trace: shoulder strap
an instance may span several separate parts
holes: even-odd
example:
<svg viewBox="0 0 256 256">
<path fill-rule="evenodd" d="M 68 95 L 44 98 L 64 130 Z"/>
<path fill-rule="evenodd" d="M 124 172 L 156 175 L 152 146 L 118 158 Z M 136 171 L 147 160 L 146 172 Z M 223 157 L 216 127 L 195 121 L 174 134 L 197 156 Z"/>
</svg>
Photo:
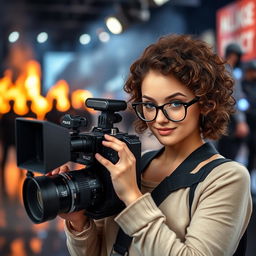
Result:
<svg viewBox="0 0 256 256">
<path fill-rule="evenodd" d="M 172 174 L 164 179 L 151 193 L 152 196 L 156 204 L 159 205 L 162 203 L 169 194 L 179 189 L 188 187 L 192 187 L 197 184 L 209 174 L 204 174 L 204 170 L 200 171 L 200 169 L 197 173 L 193 174 L 189 173 L 199 164 L 204 161 L 208 159 L 212 156 L 218 153 L 214 147 L 210 143 L 206 143 L 200 147 L 187 157 L 175 170 Z M 211 170 L 215 167 L 214 163 L 209 162 L 206 166 Z M 216 162 L 216 166 L 223 161 L 231 161 L 227 159 L 220 160 Z"/>
<path fill-rule="evenodd" d="M 203 181 L 213 169 L 219 165 L 223 164 L 223 163 L 231 161 L 230 159 L 220 158 L 218 159 L 216 159 L 203 166 L 197 173 L 201 173 L 200 177 L 197 182 L 192 185 L 191 185 L 189 193 L 189 202 L 190 218 L 191 216 L 191 209 L 195 191 L 198 184 L 199 183 Z"/>
<path fill-rule="evenodd" d="M 223 158 L 219 159 L 216 159 L 207 164 L 200 169 L 199 172 L 203 172 L 203 174 L 200 181 L 203 181 L 207 176 L 215 167 L 231 160 Z M 244 256 L 246 255 L 247 239 L 247 230 L 246 230 L 240 241 L 236 251 L 234 255 L 232 256 Z M 191 211 L 194 195 L 196 188 L 199 182 L 198 183 L 194 183 L 190 188 L 189 195 L 189 209 L 190 219 L 191 217 Z"/>
<path fill-rule="evenodd" d="M 194 186 L 192 184 L 197 184 L 204 177 L 203 172 L 199 172 L 195 174 L 190 174 L 191 170 L 192 170 L 201 162 L 208 159 L 213 155 L 218 153 L 216 149 L 209 143 L 205 143 L 200 147 L 193 152 L 179 165 L 171 175 L 166 178 L 152 191 L 151 195 L 157 206 L 159 206 L 164 199 L 172 192 L 181 188 Z M 132 237 L 130 237 L 124 233 L 122 229 L 120 228 L 117 235 L 116 241 L 111 252 L 111 256 L 121 256 L 128 255 L 130 245 L 132 241 Z M 156 156 L 162 152 L 164 148 L 156 151 L 151 151 L 144 154 L 142 158 L 141 165 L 141 172 L 143 172 L 150 163 Z"/>
<path fill-rule="evenodd" d="M 121 228 L 120 227 L 116 238 L 115 244 L 114 244 L 111 252 L 111 256 L 125 256 L 129 254 L 129 248 L 133 238 L 125 234 Z M 149 164 L 163 149 L 157 150 L 147 152 L 144 154 L 143 155 L 141 159 L 141 173 L 144 171 Z"/>
<path fill-rule="evenodd" d="M 160 148 L 162 149 L 151 151 L 149 151 L 142 155 L 141 160 L 141 173 L 143 173 L 148 165 L 149 165 L 152 160 L 164 150 L 164 148 Z"/>
<path fill-rule="evenodd" d="M 213 155 L 218 153 L 218 152 L 212 144 L 207 142 L 208 143 L 205 143 L 194 151 L 176 168 L 175 173 L 179 172 L 180 171 L 184 172 L 186 169 L 186 173 L 191 171 L 192 170 L 201 162 L 208 159 L 209 158 Z M 144 172 L 146 168 L 154 158 L 155 158 L 161 153 L 164 151 L 164 146 L 162 149 L 147 152 L 142 156 L 141 161 L 141 172 Z"/>
</svg>

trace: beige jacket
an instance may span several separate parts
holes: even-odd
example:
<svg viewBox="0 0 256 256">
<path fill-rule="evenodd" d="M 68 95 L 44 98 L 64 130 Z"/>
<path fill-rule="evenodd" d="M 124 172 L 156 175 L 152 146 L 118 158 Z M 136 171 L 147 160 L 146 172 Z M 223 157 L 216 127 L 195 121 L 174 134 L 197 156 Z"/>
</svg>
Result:
<svg viewBox="0 0 256 256">
<path fill-rule="evenodd" d="M 97 221 L 90 220 L 89 227 L 80 233 L 77 233 L 71 230 L 69 223 L 65 223 L 65 230 L 67 238 L 67 246 L 71 256 L 109 256 L 116 237 L 119 225 L 129 235 L 133 237 L 129 253 L 130 256 L 165 256 L 169 255 L 180 256 L 190 255 L 197 256 L 219 256 L 224 255 L 229 256 L 233 255 L 244 232 L 249 222 L 252 210 L 252 203 L 250 191 L 250 177 L 246 168 L 236 162 L 227 162 L 213 169 L 203 182 L 199 183 L 196 189 L 191 210 L 191 221 L 189 215 L 189 207 L 188 202 L 189 188 L 181 189 L 172 193 L 157 207 L 154 202 L 150 194 L 151 190 L 158 184 L 142 180 L 142 191 L 144 195 L 131 205 L 123 210 L 118 216 L 110 217 Z"/>
</svg>

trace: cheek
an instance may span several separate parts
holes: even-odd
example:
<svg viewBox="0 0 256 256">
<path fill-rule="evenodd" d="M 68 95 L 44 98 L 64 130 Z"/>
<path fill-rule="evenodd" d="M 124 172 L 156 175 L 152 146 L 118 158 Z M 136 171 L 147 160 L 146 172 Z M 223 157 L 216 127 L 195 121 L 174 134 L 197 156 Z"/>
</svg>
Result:
<svg viewBox="0 0 256 256">
<path fill-rule="evenodd" d="M 148 122 L 150 123 L 146 123 L 147 127 L 150 132 L 152 132 L 152 135 L 153 133 L 156 137 L 156 135 L 153 128 L 153 122 Z"/>
<path fill-rule="evenodd" d="M 200 129 L 200 113 L 197 111 L 190 111 L 192 112 L 188 113 L 187 117 L 184 121 L 184 126 L 187 126 L 187 129 Z"/>
<path fill-rule="evenodd" d="M 200 111 L 198 107 L 196 107 L 194 108 L 188 109 L 188 111 L 186 117 L 183 121 L 179 123 L 179 126 L 183 128 L 181 129 L 187 130 L 189 132 L 195 130 L 200 129 Z"/>
<path fill-rule="evenodd" d="M 198 122 L 199 118 L 200 118 L 201 112 L 200 108 L 197 106 L 195 106 L 193 107 L 189 109 L 188 108 L 187 114 L 187 118 L 185 119 L 190 119 L 191 121 L 194 120 L 194 122 Z"/>
<path fill-rule="evenodd" d="M 148 122 L 146 123 L 145 123 L 147 127 L 147 128 L 151 130 L 152 124 L 152 122 Z"/>
</svg>

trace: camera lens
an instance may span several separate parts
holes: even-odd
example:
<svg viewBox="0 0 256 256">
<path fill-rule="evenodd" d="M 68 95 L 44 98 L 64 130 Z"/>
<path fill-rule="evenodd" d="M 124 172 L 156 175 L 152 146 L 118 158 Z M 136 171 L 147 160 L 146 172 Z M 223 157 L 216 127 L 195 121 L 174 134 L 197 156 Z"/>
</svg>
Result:
<svg viewBox="0 0 256 256">
<path fill-rule="evenodd" d="M 94 206 L 100 203 L 103 198 L 103 187 L 96 175 L 87 168 L 77 171 L 73 171 L 52 176 L 27 177 L 23 185 L 23 200 L 26 211 L 31 220 L 35 223 L 40 223 L 55 218 L 60 213 L 72 212 Z"/>
</svg>

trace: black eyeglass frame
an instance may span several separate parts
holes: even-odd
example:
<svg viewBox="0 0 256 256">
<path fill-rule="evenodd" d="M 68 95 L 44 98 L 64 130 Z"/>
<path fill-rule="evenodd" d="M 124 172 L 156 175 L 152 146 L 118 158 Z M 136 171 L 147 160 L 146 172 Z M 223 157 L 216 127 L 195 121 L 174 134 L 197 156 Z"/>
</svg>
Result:
<svg viewBox="0 0 256 256">
<path fill-rule="evenodd" d="M 185 114 L 183 118 L 179 120 L 174 120 L 170 118 L 164 109 L 164 106 L 169 104 L 173 102 L 168 102 L 162 105 L 158 106 L 152 103 L 152 105 L 156 108 L 156 112 L 155 117 L 151 120 L 146 120 L 144 119 L 138 114 L 137 109 L 137 105 L 147 104 L 145 103 L 147 102 L 134 102 L 133 101 L 132 106 L 136 114 L 142 121 L 149 122 L 153 122 L 157 117 L 159 109 L 162 110 L 163 113 L 166 118 L 170 121 L 175 122 L 179 122 L 183 121 L 186 117 L 187 115 L 187 111 L 188 107 L 189 107 L 195 103 L 199 101 L 199 97 L 195 97 L 195 98 L 188 102 L 183 102 L 179 101 L 179 104 L 182 104 L 184 106 L 185 110 Z"/>
</svg>

